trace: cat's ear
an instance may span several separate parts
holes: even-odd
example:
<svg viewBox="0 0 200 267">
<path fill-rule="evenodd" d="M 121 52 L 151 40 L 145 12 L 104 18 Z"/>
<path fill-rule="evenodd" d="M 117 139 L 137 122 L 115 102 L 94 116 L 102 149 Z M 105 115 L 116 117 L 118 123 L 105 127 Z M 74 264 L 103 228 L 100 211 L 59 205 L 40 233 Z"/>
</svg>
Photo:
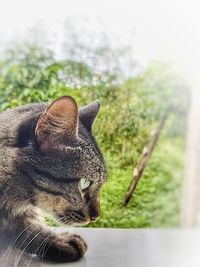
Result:
<svg viewBox="0 0 200 267">
<path fill-rule="evenodd" d="M 78 107 L 75 101 L 72 97 L 68 96 L 62 96 L 54 101 L 45 111 L 40 117 L 37 123 L 36 127 L 35 132 L 37 139 L 42 145 L 46 150 L 51 146 L 55 145 L 56 142 L 61 141 L 70 141 L 76 138 L 77 134 L 78 124 Z"/>
<path fill-rule="evenodd" d="M 86 106 L 82 107 L 84 108 L 79 109 L 79 116 L 81 121 L 88 130 L 91 131 L 92 126 L 97 115 L 100 108 L 100 101 L 96 100 L 98 101 L 95 101 Z"/>
</svg>

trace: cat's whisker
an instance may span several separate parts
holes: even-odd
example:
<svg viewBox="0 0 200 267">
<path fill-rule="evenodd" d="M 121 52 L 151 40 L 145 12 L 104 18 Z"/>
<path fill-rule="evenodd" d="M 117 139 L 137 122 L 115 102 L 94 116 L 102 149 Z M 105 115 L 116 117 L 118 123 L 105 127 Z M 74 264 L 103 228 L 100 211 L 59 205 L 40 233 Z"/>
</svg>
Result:
<svg viewBox="0 0 200 267">
<path fill-rule="evenodd" d="M 11 246 L 8 247 L 8 248 L 3 255 L 4 256 L 10 255 L 9 254 L 13 251 L 11 250 L 15 247 L 14 246 L 18 240 L 27 229 L 31 227 L 34 223 L 29 224 L 20 234 L 19 234 L 11 245 Z"/>
<path fill-rule="evenodd" d="M 23 249 L 19 256 L 18 257 L 14 265 L 14 267 L 17 267 L 19 263 L 20 259 L 21 258 L 23 254 L 31 243 L 45 230 L 43 229 L 42 229 L 29 241 Z M 35 230 L 35 229 L 29 234 L 30 237 L 31 235 Z M 27 241 L 27 238 L 26 239 Z M 23 243 L 24 245 L 24 242 Z M 22 249 L 22 246 L 21 247 Z"/>
<path fill-rule="evenodd" d="M 42 255 L 42 262 L 43 260 L 44 254 L 43 256 L 44 252 L 43 254 L 41 253 L 40 252 L 40 247 L 42 252 L 42 250 L 45 251 L 43 250 L 47 247 L 46 246 L 50 240 L 51 236 L 52 238 L 52 233 L 50 233 L 41 243 L 38 247 L 33 253 L 33 254 L 37 254 L 38 250 L 39 251 L 39 255 Z M 31 261 L 30 259 L 29 263 L 28 267 L 29 266 Z"/>
<path fill-rule="evenodd" d="M 47 241 L 46 239 L 46 242 L 44 243 L 42 251 L 43 251 L 42 256 L 42 263 L 45 255 L 45 248 L 47 252 L 48 250 L 48 249 L 51 245 L 52 243 L 50 239 L 50 236 Z M 48 247 L 47 245 L 48 243 Z"/>
</svg>

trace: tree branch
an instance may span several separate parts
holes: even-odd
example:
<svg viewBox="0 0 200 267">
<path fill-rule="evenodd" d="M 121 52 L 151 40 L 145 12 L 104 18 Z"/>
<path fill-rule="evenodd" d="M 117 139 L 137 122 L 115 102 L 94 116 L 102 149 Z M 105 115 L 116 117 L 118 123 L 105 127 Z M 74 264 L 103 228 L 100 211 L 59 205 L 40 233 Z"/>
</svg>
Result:
<svg viewBox="0 0 200 267">
<path fill-rule="evenodd" d="M 132 180 L 127 191 L 127 193 L 124 199 L 123 205 L 126 206 L 129 202 L 132 196 L 141 177 L 145 168 L 147 165 L 155 146 L 156 146 L 158 139 L 166 121 L 168 114 L 169 113 L 165 113 L 160 123 L 159 127 L 154 130 L 151 139 L 146 147 L 144 147 L 141 160 L 138 166 L 134 169 L 133 176 Z"/>
</svg>

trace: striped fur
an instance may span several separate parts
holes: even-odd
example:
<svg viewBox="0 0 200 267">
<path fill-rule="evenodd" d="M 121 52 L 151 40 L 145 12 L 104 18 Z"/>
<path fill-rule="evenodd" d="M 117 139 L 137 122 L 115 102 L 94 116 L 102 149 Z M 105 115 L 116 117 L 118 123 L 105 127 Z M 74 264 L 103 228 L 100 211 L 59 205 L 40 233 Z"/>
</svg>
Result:
<svg viewBox="0 0 200 267">
<path fill-rule="evenodd" d="M 45 104 L 29 104 L 25 106 L 9 110 L 0 114 L 0 233 L 0 246 L 5 250 L 8 246 L 12 246 L 23 252 L 34 253 L 43 258 L 58 261 L 73 261 L 78 259 L 86 252 L 87 246 L 84 240 L 79 236 L 67 234 L 57 235 L 49 230 L 39 218 L 38 208 L 53 215 L 61 222 L 67 225 L 84 224 L 96 219 L 99 215 L 99 191 L 106 179 L 106 169 L 103 157 L 91 133 L 92 125 L 99 109 L 99 102 L 95 102 L 79 110 L 75 101 L 70 96 L 65 96 L 56 100 L 49 106 Z M 80 180 L 83 178 L 89 179 L 91 185 L 83 192 L 80 187 Z"/>
</svg>

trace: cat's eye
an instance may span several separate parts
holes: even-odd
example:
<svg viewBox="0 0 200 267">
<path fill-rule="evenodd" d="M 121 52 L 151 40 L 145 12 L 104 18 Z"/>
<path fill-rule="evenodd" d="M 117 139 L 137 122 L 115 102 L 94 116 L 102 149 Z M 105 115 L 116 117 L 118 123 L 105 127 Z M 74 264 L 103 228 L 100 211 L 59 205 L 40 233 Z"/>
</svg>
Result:
<svg viewBox="0 0 200 267">
<path fill-rule="evenodd" d="M 81 191 L 82 190 L 84 190 L 88 188 L 91 184 L 91 182 L 86 178 L 82 178 L 80 182 Z"/>
</svg>

